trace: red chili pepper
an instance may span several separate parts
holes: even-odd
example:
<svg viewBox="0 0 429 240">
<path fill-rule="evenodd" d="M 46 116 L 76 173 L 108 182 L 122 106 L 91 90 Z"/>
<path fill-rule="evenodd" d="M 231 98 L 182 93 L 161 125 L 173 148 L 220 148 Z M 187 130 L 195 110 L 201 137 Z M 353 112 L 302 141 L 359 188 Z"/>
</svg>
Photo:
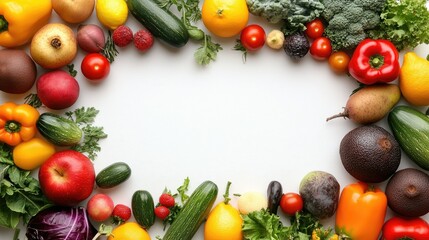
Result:
<svg viewBox="0 0 429 240">
<path fill-rule="evenodd" d="M 390 219 L 383 224 L 382 235 L 382 240 L 404 240 L 408 239 L 417 240 L 425 240 L 429 239 L 429 225 L 424 219 L 420 218 L 414 218 L 408 219 L 394 216 Z"/>
<path fill-rule="evenodd" d="M 384 82 L 390 82 L 394 80 L 399 76 L 400 70 L 399 55 L 398 51 L 391 41 L 380 39 L 381 40 L 364 39 L 357 47 L 354 52 L 349 64 L 349 72 L 355 79 L 364 84 L 369 85 Z"/>
</svg>

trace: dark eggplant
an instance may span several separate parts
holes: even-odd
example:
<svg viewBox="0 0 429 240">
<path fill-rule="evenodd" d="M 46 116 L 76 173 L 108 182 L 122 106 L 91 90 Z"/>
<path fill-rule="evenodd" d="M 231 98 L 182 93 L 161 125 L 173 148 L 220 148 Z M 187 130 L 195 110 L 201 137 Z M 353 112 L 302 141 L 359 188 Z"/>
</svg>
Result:
<svg viewBox="0 0 429 240">
<path fill-rule="evenodd" d="M 267 192 L 268 200 L 268 208 L 269 212 L 273 214 L 277 214 L 278 206 L 279 208 L 281 198 L 283 194 L 282 185 L 277 181 L 271 181 L 269 185 L 268 186 Z"/>
</svg>

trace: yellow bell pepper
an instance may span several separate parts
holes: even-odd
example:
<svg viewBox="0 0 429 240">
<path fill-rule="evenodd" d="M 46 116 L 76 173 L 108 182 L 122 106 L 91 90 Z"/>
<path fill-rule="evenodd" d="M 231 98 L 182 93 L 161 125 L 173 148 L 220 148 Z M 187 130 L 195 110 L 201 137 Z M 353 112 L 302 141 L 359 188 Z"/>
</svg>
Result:
<svg viewBox="0 0 429 240">
<path fill-rule="evenodd" d="M 21 46 L 29 42 L 36 32 L 43 26 L 48 23 L 52 13 L 52 5 L 51 0 L 0 0 L 0 46 L 11 48 Z"/>
</svg>

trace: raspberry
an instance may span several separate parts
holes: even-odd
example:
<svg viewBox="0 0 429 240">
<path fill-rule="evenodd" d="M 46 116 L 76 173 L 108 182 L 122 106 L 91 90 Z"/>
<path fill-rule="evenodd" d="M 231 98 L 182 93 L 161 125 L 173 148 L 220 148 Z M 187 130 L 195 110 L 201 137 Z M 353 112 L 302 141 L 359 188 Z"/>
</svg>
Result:
<svg viewBox="0 0 429 240">
<path fill-rule="evenodd" d="M 155 216 L 162 220 L 166 219 L 169 215 L 170 214 L 170 210 L 167 207 L 163 206 L 159 206 L 154 209 Z"/>
<path fill-rule="evenodd" d="M 168 208 L 173 207 L 175 205 L 175 201 L 174 197 L 167 193 L 163 193 L 159 198 L 159 203 L 164 206 Z"/>
<path fill-rule="evenodd" d="M 116 45 L 120 47 L 124 47 L 131 43 L 133 40 L 133 33 L 131 29 L 127 26 L 123 25 L 121 25 L 113 31 L 112 39 L 115 44 Z"/>
<path fill-rule="evenodd" d="M 154 41 L 153 36 L 149 31 L 143 29 L 138 31 L 134 34 L 134 44 L 137 49 L 141 51 L 145 51 L 151 48 L 153 44 Z"/>
<path fill-rule="evenodd" d="M 125 222 L 130 218 L 132 213 L 130 208 L 128 206 L 121 204 L 117 204 L 114 208 L 112 213 L 113 221 L 115 224 L 119 224 L 123 222 Z"/>
</svg>

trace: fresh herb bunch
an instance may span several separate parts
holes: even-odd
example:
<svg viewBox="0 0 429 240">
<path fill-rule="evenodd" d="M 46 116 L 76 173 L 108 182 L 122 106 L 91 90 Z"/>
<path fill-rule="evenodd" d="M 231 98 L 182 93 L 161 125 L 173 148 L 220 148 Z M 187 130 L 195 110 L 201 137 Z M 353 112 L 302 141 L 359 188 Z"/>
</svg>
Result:
<svg viewBox="0 0 429 240">
<path fill-rule="evenodd" d="M 194 57 L 197 63 L 201 65 L 208 65 L 211 61 L 215 61 L 217 57 L 218 52 L 223 49 L 220 44 L 213 42 L 211 36 L 207 34 L 196 26 L 194 25 L 197 21 L 201 20 L 201 10 L 199 7 L 199 0 L 160 0 L 160 6 L 165 9 L 169 9 L 173 4 L 181 14 L 181 20 L 187 29 L 189 34 L 190 38 L 197 41 L 200 41 L 201 45 L 194 54 Z"/>
<path fill-rule="evenodd" d="M 99 144 L 99 140 L 107 137 L 108 136 L 104 131 L 103 127 L 95 126 L 93 124 L 97 115 L 100 112 L 93 107 L 84 108 L 86 107 L 81 107 L 73 111 L 69 111 L 64 114 L 73 121 L 82 129 L 83 133 L 83 141 L 79 144 L 72 146 L 72 149 L 83 153 L 87 155 L 91 160 L 95 160 L 97 154 L 101 149 Z"/>
<path fill-rule="evenodd" d="M 14 164 L 12 156 L 12 148 L 4 143 L 0 143 L 0 226 L 15 229 L 18 231 L 17 227 L 21 220 L 21 218 L 25 225 L 30 219 L 40 211 L 52 205 L 42 193 L 38 180 L 32 177 L 30 171 L 24 171 L 16 167 Z"/>
</svg>

